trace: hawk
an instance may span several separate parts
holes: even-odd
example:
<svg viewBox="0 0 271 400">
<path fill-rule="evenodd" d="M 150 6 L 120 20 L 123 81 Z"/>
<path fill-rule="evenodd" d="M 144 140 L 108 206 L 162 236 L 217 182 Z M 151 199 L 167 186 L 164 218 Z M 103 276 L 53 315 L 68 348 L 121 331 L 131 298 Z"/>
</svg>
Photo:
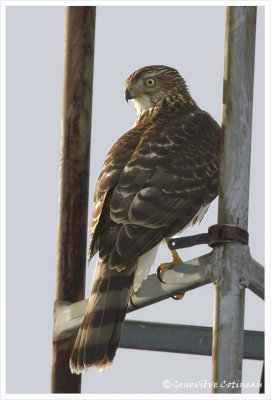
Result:
<svg viewBox="0 0 271 400">
<path fill-rule="evenodd" d="M 141 68 L 129 76 L 126 82 L 125 100 L 130 100 L 138 113 L 134 126 L 115 143 L 109 152 L 97 181 L 94 198 L 95 202 L 90 228 L 91 242 L 89 252 L 89 260 L 99 251 L 96 273 L 86 313 L 76 339 L 70 361 L 71 372 L 79 373 L 92 367 L 102 370 L 106 369 L 112 362 L 118 347 L 129 300 L 132 293 L 137 290 L 149 271 L 154 260 L 156 249 L 160 242 L 181 232 L 191 223 L 200 222 L 209 205 L 218 193 L 220 140 L 221 128 L 209 114 L 199 108 L 191 96 L 183 78 L 176 69 L 160 65 L 154 65 Z"/>
</svg>

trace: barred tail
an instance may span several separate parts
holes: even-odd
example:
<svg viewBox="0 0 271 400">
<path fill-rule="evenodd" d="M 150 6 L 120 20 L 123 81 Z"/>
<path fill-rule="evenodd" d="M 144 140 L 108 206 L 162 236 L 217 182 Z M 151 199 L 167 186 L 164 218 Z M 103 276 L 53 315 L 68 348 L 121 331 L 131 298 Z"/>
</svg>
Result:
<svg viewBox="0 0 271 400">
<path fill-rule="evenodd" d="M 128 266 L 123 270 L 119 272 L 115 269 L 108 269 L 106 263 L 99 261 L 95 280 L 84 319 L 77 336 L 70 360 L 70 367 L 72 372 L 78 374 L 87 369 L 94 367 L 101 371 L 109 367 L 113 360 L 119 343 L 128 304 L 132 289 L 135 272 L 135 265 Z"/>
</svg>

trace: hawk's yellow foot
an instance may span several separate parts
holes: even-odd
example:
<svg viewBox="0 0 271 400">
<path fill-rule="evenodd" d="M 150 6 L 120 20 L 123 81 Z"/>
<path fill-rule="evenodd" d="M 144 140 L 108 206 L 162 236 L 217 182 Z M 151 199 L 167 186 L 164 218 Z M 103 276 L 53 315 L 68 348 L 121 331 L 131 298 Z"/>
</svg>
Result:
<svg viewBox="0 0 271 400">
<path fill-rule="evenodd" d="M 161 263 L 158 267 L 157 271 L 159 271 L 159 274 L 162 273 L 166 272 L 170 267 L 183 263 L 182 259 L 181 259 L 176 250 L 170 250 L 172 257 L 172 261 L 167 263 Z M 184 293 L 180 294 L 176 294 L 173 298 L 176 300 L 180 300 L 184 297 Z"/>
<path fill-rule="evenodd" d="M 161 263 L 158 267 L 159 271 L 162 273 L 166 272 L 171 266 L 177 265 L 183 263 L 182 259 L 181 259 L 176 250 L 170 250 L 172 257 L 172 261 L 170 262 L 165 263 Z"/>
</svg>

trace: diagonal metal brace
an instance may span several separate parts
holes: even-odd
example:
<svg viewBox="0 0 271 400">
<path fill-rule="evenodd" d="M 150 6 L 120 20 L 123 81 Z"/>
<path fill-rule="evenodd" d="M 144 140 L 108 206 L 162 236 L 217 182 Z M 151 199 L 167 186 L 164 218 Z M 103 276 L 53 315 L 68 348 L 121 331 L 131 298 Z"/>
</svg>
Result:
<svg viewBox="0 0 271 400">
<path fill-rule="evenodd" d="M 128 313 L 171 297 L 177 294 L 180 294 L 215 281 L 219 278 L 220 272 L 223 276 L 223 271 L 217 271 L 216 253 L 215 249 L 210 253 L 193 259 L 178 265 L 174 265 L 165 272 L 161 274 L 162 282 L 157 278 L 156 274 L 149 275 L 143 282 L 136 294 L 132 298 L 128 306 Z M 83 320 L 87 306 L 89 300 L 83 300 L 75 303 L 71 303 L 62 301 L 56 301 L 54 309 L 54 325 L 53 338 L 54 342 L 66 339 L 76 333 L 80 326 Z M 264 268 L 250 256 L 248 247 L 247 246 L 248 272 L 242 284 L 250 289 L 256 294 L 263 299 L 264 297 Z"/>
<path fill-rule="evenodd" d="M 128 306 L 128 313 L 171 297 L 177 294 L 184 293 L 197 287 L 205 285 L 213 281 L 211 261 L 211 253 L 188 261 L 174 267 L 162 274 L 164 284 L 157 278 L 156 274 L 149 275 L 143 282 L 137 293 L 133 296 L 131 301 Z M 87 306 L 89 300 L 83 300 L 72 304 L 67 302 L 59 301 L 55 302 L 54 313 L 54 325 L 53 340 L 57 341 L 65 339 L 76 333 L 82 323 Z"/>
</svg>

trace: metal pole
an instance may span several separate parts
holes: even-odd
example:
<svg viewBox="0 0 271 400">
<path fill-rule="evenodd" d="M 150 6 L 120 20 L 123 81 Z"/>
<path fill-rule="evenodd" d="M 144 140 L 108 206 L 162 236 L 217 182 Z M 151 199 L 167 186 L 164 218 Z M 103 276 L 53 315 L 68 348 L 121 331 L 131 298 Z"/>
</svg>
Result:
<svg viewBox="0 0 271 400">
<path fill-rule="evenodd" d="M 263 364 L 261 376 L 261 386 L 259 392 L 260 393 L 265 393 L 265 370 L 264 361 Z"/>
<path fill-rule="evenodd" d="M 64 70 L 62 126 L 60 164 L 59 197 L 58 232 L 56 272 L 56 289 L 55 298 L 56 302 L 61 301 L 76 302 L 84 298 L 85 282 L 86 251 L 88 208 L 88 196 L 90 140 L 92 92 L 94 43 L 95 21 L 95 7 L 67 7 L 66 21 L 65 63 Z M 80 393 L 81 381 L 80 376 L 72 375 L 69 368 L 69 360 L 75 338 L 74 336 L 68 339 L 53 343 L 53 356 L 51 389 L 52 393 Z"/>
<path fill-rule="evenodd" d="M 254 64 L 255 47 L 256 7 L 227 7 L 227 16 L 225 54 L 223 116 L 223 132 L 220 177 L 220 195 L 219 200 L 218 223 L 232 225 L 247 230 L 249 189 L 250 157 L 252 116 Z M 245 286 L 248 274 L 248 266 L 250 259 L 248 246 L 240 243 L 226 243 L 215 247 L 213 263 L 220 269 L 220 277 L 215 287 L 215 298 L 213 336 L 212 369 L 213 393 L 240 393 L 241 391 L 244 326 L 244 310 Z"/>
</svg>

